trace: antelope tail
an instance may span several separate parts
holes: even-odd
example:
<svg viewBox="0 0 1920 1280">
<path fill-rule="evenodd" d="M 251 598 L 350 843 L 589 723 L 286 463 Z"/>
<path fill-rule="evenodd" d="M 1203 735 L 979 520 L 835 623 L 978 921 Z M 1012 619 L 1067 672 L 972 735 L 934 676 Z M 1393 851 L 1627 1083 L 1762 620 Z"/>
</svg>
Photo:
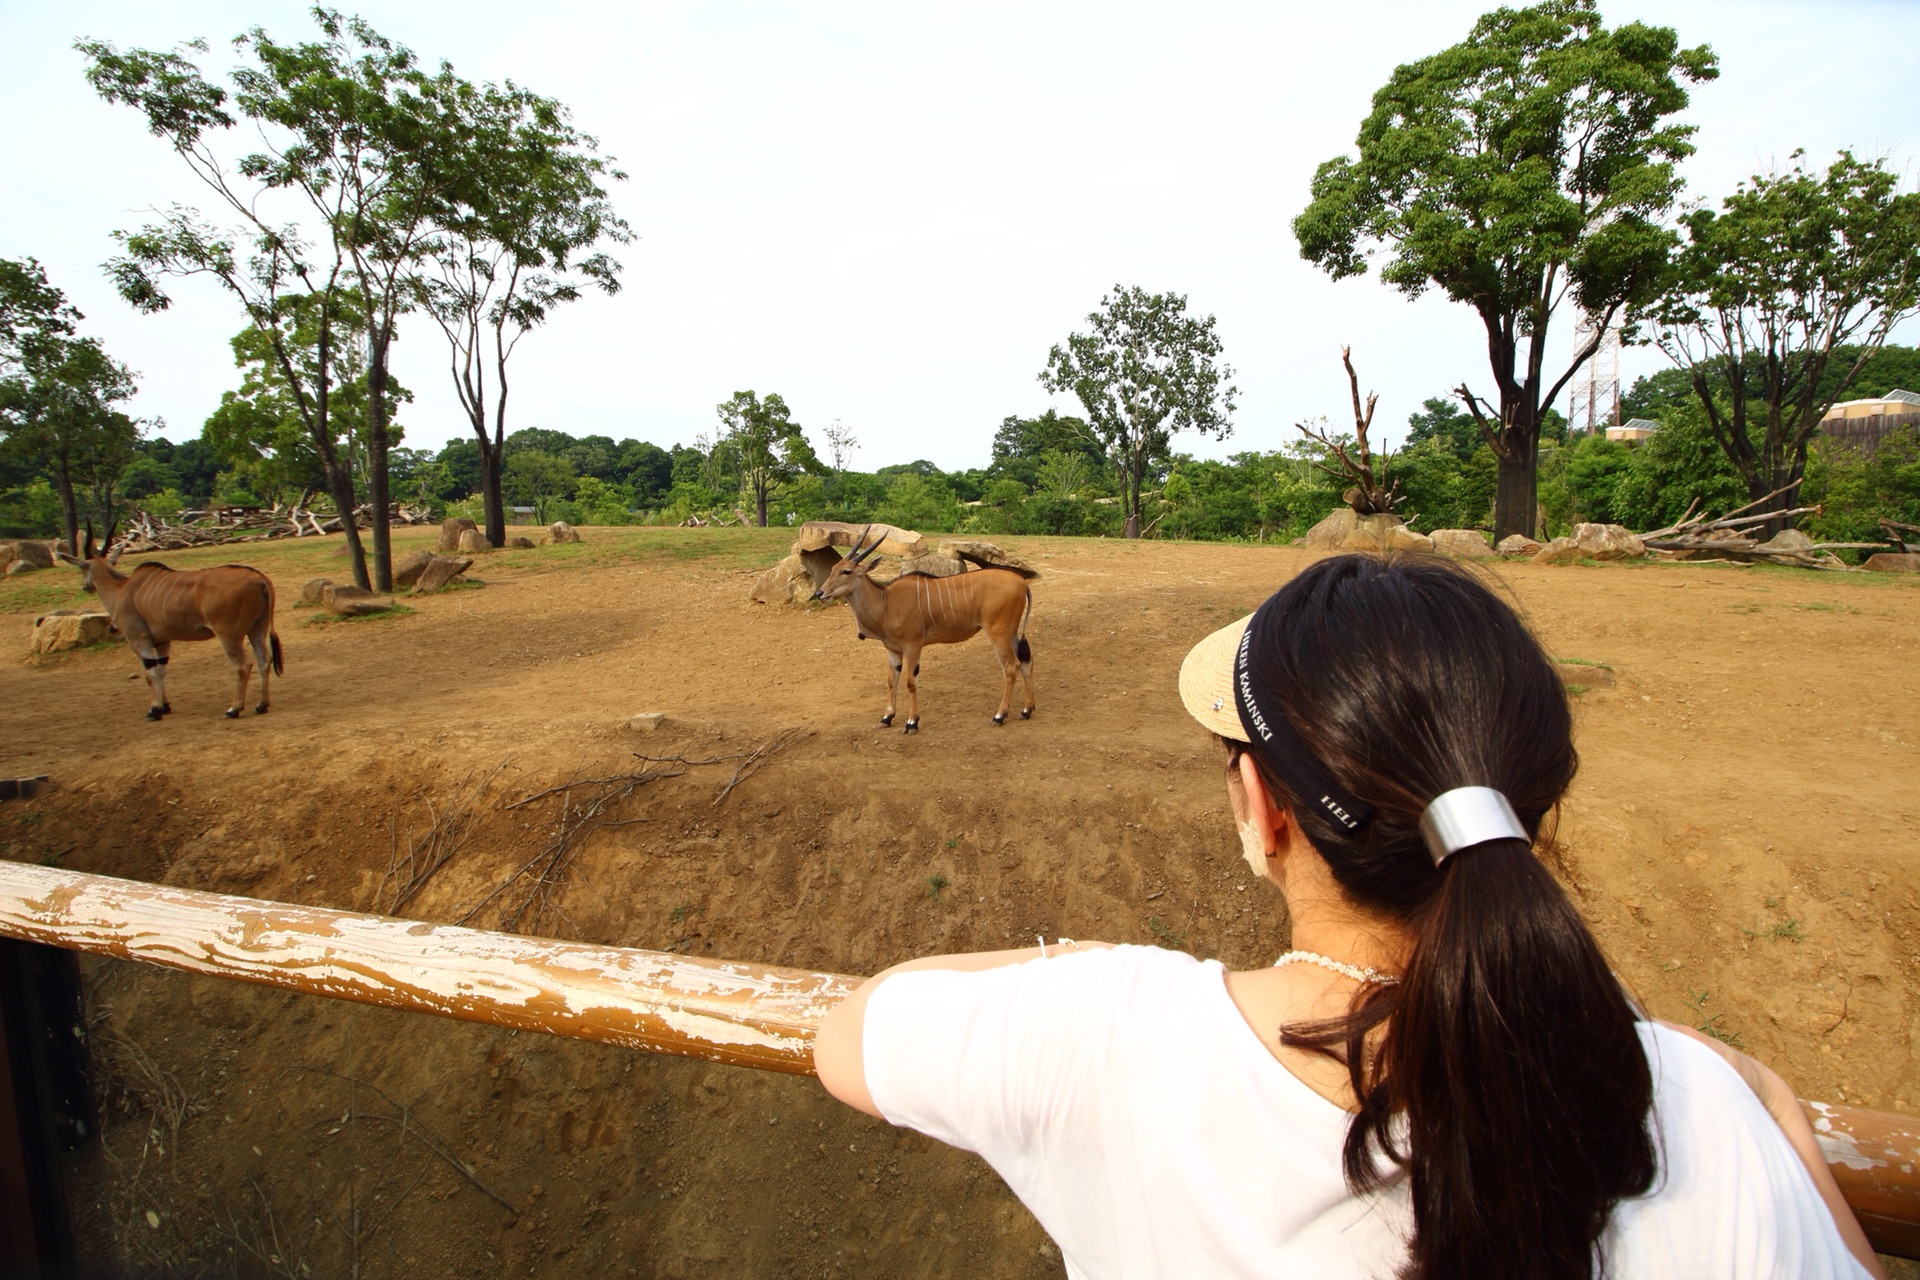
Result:
<svg viewBox="0 0 1920 1280">
<path fill-rule="evenodd" d="M 276 632 L 271 632 L 270 636 L 271 656 L 272 668 L 275 675 L 283 674 L 283 658 L 280 640 Z"/>
<path fill-rule="evenodd" d="M 1026 602 L 1018 634 L 1016 654 L 1019 661 L 1024 663 L 1032 661 L 1031 649 L 1025 634 L 1027 623 L 1030 617 L 1032 599 L 1030 587 L 1027 591 Z"/>
</svg>

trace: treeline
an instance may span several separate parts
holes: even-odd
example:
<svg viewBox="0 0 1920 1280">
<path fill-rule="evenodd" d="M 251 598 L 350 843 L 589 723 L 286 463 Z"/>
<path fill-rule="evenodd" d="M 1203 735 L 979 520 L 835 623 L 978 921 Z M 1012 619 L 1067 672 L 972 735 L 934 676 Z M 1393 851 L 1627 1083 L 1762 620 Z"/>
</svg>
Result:
<svg viewBox="0 0 1920 1280">
<path fill-rule="evenodd" d="M 836 438 L 843 458 L 852 439 L 832 428 L 825 459 L 783 415 L 786 445 L 765 484 L 769 524 L 794 524 L 816 519 L 886 522 L 923 531 L 1013 535 L 1122 536 L 1122 479 L 1081 419 L 1051 411 L 1036 417 L 1008 416 L 994 434 L 987 466 L 946 472 L 924 459 L 863 472 L 833 463 Z M 734 434 L 666 447 L 635 439 L 525 427 L 504 440 L 503 488 L 521 523 L 654 524 L 755 519 L 749 460 Z M 1541 524 L 1550 536 L 1588 519 L 1647 529 L 1671 523 L 1698 497 L 1709 508 L 1731 508 L 1747 501 L 1745 482 L 1714 440 L 1684 373 L 1668 370 L 1637 381 L 1622 401 L 1622 414 L 1663 424 L 1649 441 L 1631 445 L 1566 430 L 1565 419 L 1550 414 L 1543 428 L 1540 490 Z M 1322 445 L 1299 438 L 1270 451 L 1246 451 L 1218 461 L 1169 452 L 1153 459 L 1142 506 L 1145 537 L 1271 542 L 1296 537 L 1340 503 L 1342 484 Z M 1399 484 L 1413 528 L 1491 528 L 1498 463 L 1471 417 L 1453 400 L 1435 397 L 1409 418 L 1404 441 L 1386 461 L 1385 475 Z M 320 486 L 320 478 L 245 447 L 220 448 L 204 438 L 175 445 L 164 439 L 137 442 L 116 487 L 125 500 L 162 516 L 212 503 L 250 505 L 300 501 Z M 1879 516 L 1920 524 L 1920 440 L 1903 430 L 1872 451 L 1817 438 L 1800 503 L 1825 509 L 1802 525 L 1821 540 L 1871 541 Z M 476 443 L 462 439 L 437 452 L 397 447 L 388 455 L 394 495 L 445 513 L 481 516 L 481 457 Z M 0 523 L 11 533 L 48 535 L 58 530 L 58 500 L 49 477 L 16 458 L 0 465 Z M 1920 349 L 1890 345 L 1869 357 L 1849 394 L 1862 399 L 1920 385 Z"/>
</svg>

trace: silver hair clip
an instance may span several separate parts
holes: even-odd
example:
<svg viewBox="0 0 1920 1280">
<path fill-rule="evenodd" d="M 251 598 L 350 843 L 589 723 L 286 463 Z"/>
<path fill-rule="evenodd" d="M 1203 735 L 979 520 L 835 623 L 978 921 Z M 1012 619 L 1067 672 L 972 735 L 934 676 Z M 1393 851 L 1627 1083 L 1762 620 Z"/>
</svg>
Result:
<svg viewBox="0 0 1920 1280">
<path fill-rule="evenodd" d="M 1530 844 L 1531 840 L 1506 796 L 1495 788 L 1471 786 L 1450 790 L 1435 798 L 1421 815 L 1419 829 L 1436 866 L 1460 850 L 1494 840 L 1517 839 Z"/>
</svg>

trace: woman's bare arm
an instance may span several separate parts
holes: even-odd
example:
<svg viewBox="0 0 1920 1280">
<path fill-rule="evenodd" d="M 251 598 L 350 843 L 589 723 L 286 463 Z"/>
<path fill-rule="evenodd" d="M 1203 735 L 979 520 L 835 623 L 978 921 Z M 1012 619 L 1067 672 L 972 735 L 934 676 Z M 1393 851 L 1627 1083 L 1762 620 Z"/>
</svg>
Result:
<svg viewBox="0 0 1920 1280">
<path fill-rule="evenodd" d="M 1659 1024 L 1706 1045 L 1729 1063 L 1758 1098 L 1779 1127 L 1806 1168 L 1848 1248 L 1876 1280 L 1887 1280 L 1875 1253 L 1843 1197 L 1800 1102 L 1783 1078 L 1760 1062 L 1722 1042 L 1684 1025 L 1663 1021 Z"/>
</svg>

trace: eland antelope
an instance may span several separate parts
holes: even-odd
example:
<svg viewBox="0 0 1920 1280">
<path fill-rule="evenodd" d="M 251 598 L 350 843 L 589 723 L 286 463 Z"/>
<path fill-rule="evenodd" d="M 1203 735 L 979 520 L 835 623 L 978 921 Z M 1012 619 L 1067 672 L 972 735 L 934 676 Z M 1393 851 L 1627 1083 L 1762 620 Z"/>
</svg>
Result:
<svg viewBox="0 0 1920 1280">
<path fill-rule="evenodd" d="M 254 708 L 257 714 L 268 713 L 269 665 L 274 674 L 282 673 L 282 646 L 272 624 L 276 598 L 270 578 L 250 566 L 224 565 L 197 571 L 175 571 L 157 563 L 142 563 L 125 575 L 116 570 L 120 550 L 95 552 L 90 528 L 79 558 L 59 550 L 59 559 L 81 568 L 83 589 L 99 595 L 115 629 L 122 633 L 142 663 L 153 695 L 147 718 L 156 721 L 171 710 L 165 691 L 165 674 L 172 642 L 218 638 L 237 676 L 238 686 L 233 704 L 224 712 L 229 719 L 240 716 L 252 670 L 257 664 L 261 678 L 260 700 Z"/>
<path fill-rule="evenodd" d="M 1031 650 L 1024 633 L 1031 608 L 1031 591 L 1025 579 L 1012 569 L 986 568 L 945 577 L 906 573 L 883 586 L 871 581 L 871 556 L 885 536 L 868 546 L 856 545 L 853 552 L 834 566 L 812 597 L 817 600 L 847 599 L 853 611 L 860 639 L 878 638 L 887 650 L 889 669 L 888 706 L 880 724 L 890 727 L 896 713 L 896 693 L 904 669 L 910 709 L 903 732 L 916 733 L 920 722 L 917 694 L 920 652 L 925 645 L 964 642 L 984 629 L 994 647 L 1004 674 L 1003 695 L 992 723 L 1004 725 L 1014 692 L 1016 668 L 1025 681 L 1026 698 L 1020 717 L 1030 718 L 1034 709 Z"/>
</svg>

